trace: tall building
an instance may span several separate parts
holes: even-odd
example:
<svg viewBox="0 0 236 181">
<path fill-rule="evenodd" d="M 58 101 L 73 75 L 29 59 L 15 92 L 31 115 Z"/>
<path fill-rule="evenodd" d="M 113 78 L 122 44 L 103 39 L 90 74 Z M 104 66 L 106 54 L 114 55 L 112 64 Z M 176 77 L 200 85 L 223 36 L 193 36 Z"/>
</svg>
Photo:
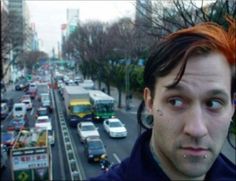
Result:
<svg viewBox="0 0 236 181">
<path fill-rule="evenodd" d="M 68 37 L 70 33 L 71 34 L 74 30 L 75 31 L 76 28 L 79 22 L 79 9 L 67 9 L 67 23 L 66 34 Z"/>
<path fill-rule="evenodd" d="M 18 53 L 23 51 L 23 48 L 24 22 L 23 18 L 24 6 L 23 0 L 9 0 L 9 5 L 8 3 L 10 18 L 10 29 L 11 35 L 13 39 L 14 49 L 13 56 Z"/>
<path fill-rule="evenodd" d="M 8 28 L 9 20 L 8 16 L 9 18 L 8 0 L 1 0 L 1 64 L 0 68 L 1 74 L 1 80 L 3 80 L 3 82 L 8 83 L 10 80 L 11 70 L 8 65 L 10 64 L 10 62 L 12 51 L 8 51 L 11 49 L 11 45 L 10 42 L 6 41 L 5 40 L 9 34 L 8 33 L 9 29 Z"/>
</svg>

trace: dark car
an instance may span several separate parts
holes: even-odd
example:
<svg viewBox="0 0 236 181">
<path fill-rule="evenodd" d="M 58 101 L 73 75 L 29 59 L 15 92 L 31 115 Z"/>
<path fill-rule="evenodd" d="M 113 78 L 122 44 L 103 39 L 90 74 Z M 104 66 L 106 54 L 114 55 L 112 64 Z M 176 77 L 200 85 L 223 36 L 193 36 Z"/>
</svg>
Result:
<svg viewBox="0 0 236 181">
<path fill-rule="evenodd" d="M 15 90 L 18 91 L 24 90 L 28 90 L 29 86 L 29 82 L 27 80 L 23 79 L 22 79 L 18 81 L 15 86 Z"/>
<path fill-rule="evenodd" d="M 1 144 L 5 145 L 7 148 L 8 152 L 8 154 L 10 150 L 14 144 L 17 136 L 16 132 L 12 131 L 2 131 L 1 134 Z"/>
<path fill-rule="evenodd" d="M 8 107 L 9 111 L 11 111 L 13 107 L 14 102 L 12 98 L 4 98 L 0 101 L 3 103 L 6 103 Z"/>
<path fill-rule="evenodd" d="M 103 142 L 99 137 L 88 137 L 85 142 L 85 153 L 87 157 L 89 163 L 90 162 L 98 162 L 105 157 L 107 157 L 107 153 Z"/>
<path fill-rule="evenodd" d="M 45 107 L 39 107 L 37 110 L 36 114 L 37 118 L 39 116 L 49 116 L 49 112 L 47 108 Z"/>
<path fill-rule="evenodd" d="M 7 130 L 10 131 L 19 131 L 26 128 L 26 120 L 24 119 L 20 119 L 22 118 L 18 119 L 17 118 L 10 120 L 10 121 L 7 126 Z"/>
</svg>

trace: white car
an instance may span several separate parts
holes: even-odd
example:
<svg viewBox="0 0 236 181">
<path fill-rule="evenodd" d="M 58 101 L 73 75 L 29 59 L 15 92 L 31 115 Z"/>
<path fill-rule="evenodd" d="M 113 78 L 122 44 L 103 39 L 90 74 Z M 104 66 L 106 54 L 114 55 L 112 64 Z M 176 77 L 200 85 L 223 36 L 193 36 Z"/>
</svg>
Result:
<svg viewBox="0 0 236 181">
<path fill-rule="evenodd" d="M 44 128 L 48 130 L 48 134 L 49 142 L 51 145 L 54 145 L 55 141 L 55 136 L 54 132 L 52 128 L 51 119 L 47 116 L 39 116 L 36 121 L 35 123 L 35 127 L 38 128 Z"/>
<path fill-rule="evenodd" d="M 20 101 L 26 105 L 26 109 L 29 110 L 31 110 L 33 106 L 32 105 L 31 99 L 22 99 L 24 100 Z"/>
<path fill-rule="evenodd" d="M 77 130 L 80 137 L 81 142 L 84 142 L 87 137 L 100 137 L 100 135 L 98 131 L 98 128 L 96 127 L 95 126 L 92 122 L 81 122 L 77 124 Z"/>
<path fill-rule="evenodd" d="M 105 130 L 109 135 L 111 137 L 117 138 L 122 137 L 126 137 L 128 132 L 127 133 L 127 129 L 126 129 L 124 124 L 117 118 L 112 118 L 104 120 L 103 125 Z"/>
</svg>

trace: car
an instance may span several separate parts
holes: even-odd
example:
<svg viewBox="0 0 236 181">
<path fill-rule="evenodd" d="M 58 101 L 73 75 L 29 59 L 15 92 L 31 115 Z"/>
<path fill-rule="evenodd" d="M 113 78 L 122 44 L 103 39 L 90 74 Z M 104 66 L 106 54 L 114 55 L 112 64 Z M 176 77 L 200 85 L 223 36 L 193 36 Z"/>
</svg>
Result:
<svg viewBox="0 0 236 181">
<path fill-rule="evenodd" d="M 15 131 L 1 131 L 1 144 L 5 145 L 8 149 L 6 150 L 10 151 L 10 150 L 13 146 L 15 142 L 16 138 L 17 135 Z"/>
<path fill-rule="evenodd" d="M 49 112 L 47 108 L 45 107 L 39 107 L 36 112 L 36 117 L 43 116 L 49 116 Z"/>
<path fill-rule="evenodd" d="M 91 136 L 100 137 L 100 135 L 98 131 L 98 128 L 95 127 L 94 123 L 93 123 L 89 121 L 90 122 L 81 122 L 77 124 L 77 130 L 80 137 L 81 142 L 84 142 L 87 137 Z"/>
<path fill-rule="evenodd" d="M 13 117 L 15 118 L 19 118 L 17 119 L 22 118 L 23 118 L 27 117 L 26 110 L 27 112 L 26 108 L 26 104 L 24 103 L 15 103 L 13 106 Z"/>
<path fill-rule="evenodd" d="M 1 103 L 1 120 L 5 119 L 8 115 L 9 111 L 9 109 L 6 103 Z"/>
<path fill-rule="evenodd" d="M 83 78 L 80 76 L 76 76 L 74 79 L 75 83 L 78 84 L 83 82 Z"/>
<path fill-rule="evenodd" d="M 87 158 L 88 162 L 98 162 L 105 157 L 106 159 L 107 155 L 107 152 L 104 144 L 102 140 L 98 137 L 90 137 L 86 138 L 84 147 L 84 151 Z"/>
<path fill-rule="evenodd" d="M 110 137 L 117 138 L 122 137 L 126 137 L 128 132 L 127 133 L 127 129 L 126 129 L 124 124 L 119 120 L 121 119 L 115 118 L 108 118 L 110 119 L 105 119 L 103 123 L 104 130 L 108 133 Z"/>
<path fill-rule="evenodd" d="M 2 98 L 1 102 L 4 103 L 6 103 L 8 107 L 9 111 L 11 111 L 13 107 L 14 102 L 12 98 Z"/>
<path fill-rule="evenodd" d="M 53 146 L 55 142 L 55 137 L 54 130 L 52 128 L 51 119 L 47 116 L 40 116 L 36 119 L 35 126 L 38 129 L 47 129 L 48 131 L 49 136 L 48 137 L 49 143 Z"/>
<path fill-rule="evenodd" d="M 94 90 L 95 89 L 95 85 L 93 81 L 93 80 L 90 79 L 86 79 L 81 83 L 79 85 L 86 89 L 90 90 Z"/>
<path fill-rule="evenodd" d="M 22 95 L 20 99 L 20 101 L 23 101 L 25 99 L 31 99 L 30 95 L 28 94 L 24 94 L 26 95 Z"/>
<path fill-rule="evenodd" d="M 27 80 L 26 79 L 22 79 L 20 80 L 16 83 L 15 88 L 16 91 L 27 90 L 29 88 L 29 84 Z"/>
<path fill-rule="evenodd" d="M 19 131 L 26 128 L 26 120 L 22 118 L 13 118 L 13 119 L 9 121 L 7 127 L 7 131 Z"/>
<path fill-rule="evenodd" d="M 26 105 L 26 109 L 29 110 L 31 110 L 33 107 L 31 100 L 32 99 L 23 99 L 22 102 L 23 103 Z"/>
</svg>

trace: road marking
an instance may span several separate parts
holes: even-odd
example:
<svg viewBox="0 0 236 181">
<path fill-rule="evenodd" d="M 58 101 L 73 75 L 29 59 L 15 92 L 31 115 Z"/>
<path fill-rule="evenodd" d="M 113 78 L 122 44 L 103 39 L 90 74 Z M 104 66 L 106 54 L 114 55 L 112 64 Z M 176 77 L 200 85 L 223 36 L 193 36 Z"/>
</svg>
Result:
<svg viewBox="0 0 236 181">
<path fill-rule="evenodd" d="M 32 108 L 30 115 L 31 113 L 31 117 L 32 116 L 34 112 L 34 108 Z"/>
<path fill-rule="evenodd" d="M 118 163 L 121 163 L 121 161 L 117 154 L 115 153 L 113 153 L 114 158 L 115 158 Z"/>
</svg>

